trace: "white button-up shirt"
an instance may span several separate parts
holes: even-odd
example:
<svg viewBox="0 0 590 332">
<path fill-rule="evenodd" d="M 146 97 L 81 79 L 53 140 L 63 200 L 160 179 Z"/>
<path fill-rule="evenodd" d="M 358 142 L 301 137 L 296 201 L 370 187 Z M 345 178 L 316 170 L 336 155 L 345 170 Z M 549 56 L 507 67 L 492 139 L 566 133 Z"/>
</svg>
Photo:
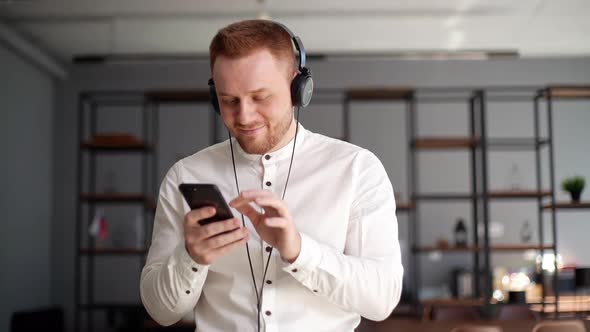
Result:
<svg viewBox="0 0 590 332">
<path fill-rule="evenodd" d="M 285 199 L 302 240 L 300 255 L 293 264 L 284 263 L 277 250 L 273 250 L 266 278 L 262 280 L 269 247 L 257 234 L 247 217 L 246 226 L 250 231 L 249 245 L 256 282 L 259 289 L 264 282 L 260 323 L 262 331 L 353 331 L 360 321 L 360 316 L 373 320 L 385 320 L 400 300 L 403 273 L 398 236 L 393 189 L 384 168 L 376 156 L 367 150 L 348 143 L 310 132 L 300 125 L 294 159 Z M 141 299 L 151 317 L 162 325 L 172 325 L 190 312 L 194 312 L 197 331 L 256 331 L 257 303 L 245 247 L 236 249 L 209 265 L 200 265 L 189 256 L 185 248 L 183 230 L 184 215 L 190 210 L 178 189 L 180 183 L 215 183 L 228 201 L 237 196 L 229 140 L 207 148 L 176 163 L 168 172 L 161 185 L 149 254 L 141 275 Z M 234 139 L 233 143 L 240 190 L 264 188 L 282 196 L 293 146 L 293 139 L 287 146 L 266 155 L 247 154 Z M 234 216 L 241 217 L 238 211 L 233 209 Z"/>
</svg>

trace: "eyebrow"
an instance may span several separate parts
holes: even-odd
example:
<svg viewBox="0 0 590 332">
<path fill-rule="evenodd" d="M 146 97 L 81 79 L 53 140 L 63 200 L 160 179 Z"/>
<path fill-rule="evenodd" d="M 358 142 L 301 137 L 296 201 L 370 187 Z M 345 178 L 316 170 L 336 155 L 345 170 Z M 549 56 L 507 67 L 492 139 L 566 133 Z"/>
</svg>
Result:
<svg viewBox="0 0 590 332">
<path fill-rule="evenodd" d="M 263 92 L 270 89 L 264 87 L 251 91 L 249 91 L 248 94 L 253 94 Z M 233 97 L 233 96 L 224 92 L 219 92 L 219 95 L 222 96 L 226 96 Z"/>
</svg>

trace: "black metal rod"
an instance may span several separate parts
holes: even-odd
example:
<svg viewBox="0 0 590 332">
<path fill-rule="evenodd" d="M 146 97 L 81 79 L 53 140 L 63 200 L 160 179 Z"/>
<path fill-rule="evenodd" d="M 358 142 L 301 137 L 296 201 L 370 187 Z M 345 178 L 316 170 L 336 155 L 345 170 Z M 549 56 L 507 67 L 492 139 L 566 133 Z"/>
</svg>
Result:
<svg viewBox="0 0 590 332">
<path fill-rule="evenodd" d="M 555 206 L 556 202 L 555 193 L 555 168 L 553 136 L 552 104 L 552 98 L 550 90 L 548 88 L 545 92 L 547 107 L 547 115 L 548 135 L 550 140 L 549 147 L 550 178 L 551 194 L 551 202 L 552 206 L 551 211 L 551 218 L 552 236 L 554 256 L 554 263 L 553 286 L 555 298 L 555 317 L 559 319 L 559 300 L 558 277 L 559 274 L 557 257 L 558 256 L 557 243 L 556 207 Z"/>
<path fill-rule="evenodd" d="M 476 155 L 477 149 L 475 145 L 470 148 L 471 174 L 471 188 L 473 196 L 471 200 L 472 206 L 472 218 L 474 226 L 473 229 L 474 246 L 479 247 L 478 224 L 478 211 L 477 207 L 478 203 L 477 195 L 478 191 L 477 180 L 477 162 Z M 475 282 L 475 298 L 479 298 L 480 296 L 479 282 L 480 262 L 479 258 L 480 254 L 478 251 L 473 251 L 473 274 Z M 476 135 L 475 114 L 474 116 L 475 108 L 475 100 L 473 96 L 468 99 L 469 124 L 471 137 L 475 137 Z"/>
<path fill-rule="evenodd" d="M 148 209 L 150 206 L 150 201 L 151 193 L 149 189 L 149 170 L 150 154 L 154 151 L 148 148 L 145 152 L 141 154 L 141 176 L 142 180 L 141 191 L 144 196 L 144 201 L 141 210 L 141 222 L 143 226 L 142 236 L 143 236 L 142 243 L 138 243 L 137 238 L 140 234 L 136 234 L 136 240 L 135 246 L 141 246 L 141 249 L 145 249 L 145 230 L 147 222 Z M 149 146 L 151 140 L 149 139 L 149 122 L 150 118 L 149 105 L 147 101 L 143 101 L 141 109 L 141 113 L 143 121 L 143 136 L 142 140 Z M 145 255 L 139 255 L 139 273 L 140 275 L 145 262 Z M 137 223 L 136 219 L 133 223 Z"/>
<path fill-rule="evenodd" d="M 159 145 L 159 105 L 151 103 L 152 112 L 154 120 L 153 123 L 153 133 L 152 174 L 152 199 L 154 199 L 153 203 L 157 205 L 158 192 L 159 186 L 158 167 Z M 148 224 L 146 228 L 146 246 L 151 243 L 151 239 L 148 237 L 151 233 L 151 224 L 148 220 Z M 151 212 L 155 214 L 155 210 Z M 153 217 L 155 215 L 150 215 Z"/>
<path fill-rule="evenodd" d="M 479 93 L 479 97 L 481 117 L 480 121 L 481 129 L 481 149 L 482 159 L 481 163 L 482 169 L 482 208 L 484 228 L 484 277 L 485 285 L 484 294 L 485 306 L 489 309 L 489 305 L 493 290 L 492 290 L 490 253 L 489 228 L 489 211 L 488 188 L 488 172 L 487 141 L 486 114 L 485 91 L 481 90 Z"/>
<path fill-rule="evenodd" d="M 80 330 L 80 316 L 81 312 L 80 308 L 81 282 L 80 278 L 81 274 L 80 268 L 81 266 L 80 258 L 81 240 L 81 231 L 82 209 L 81 194 L 83 190 L 83 176 L 82 172 L 83 168 L 83 158 L 82 151 L 80 147 L 84 139 L 84 115 L 85 97 L 84 93 L 80 93 L 78 97 L 78 125 L 77 168 L 77 198 L 75 228 L 75 234 L 74 238 L 75 246 L 75 251 L 74 255 L 75 259 L 74 276 L 75 287 L 74 292 L 74 327 L 76 331 Z"/>
<path fill-rule="evenodd" d="M 539 244 L 541 247 L 540 253 L 542 258 L 544 256 L 544 251 L 543 247 L 544 241 L 544 236 L 543 205 L 542 196 L 537 197 L 538 213 L 538 222 Z M 540 144 L 537 144 L 535 151 L 536 173 L 536 178 L 537 190 L 539 193 L 542 189 L 542 176 L 540 148 Z M 534 131 L 535 139 L 538 142 L 540 134 L 539 113 L 539 97 L 538 95 L 533 98 Z M 544 271 L 542 268 L 542 261 L 539 278 L 539 281 L 542 286 L 542 313 L 545 314 L 546 294 L 546 288 L 544 285 Z"/>
<path fill-rule="evenodd" d="M 421 283 L 420 262 L 420 257 L 412 252 L 412 248 L 419 246 L 420 237 L 419 236 L 419 203 L 415 196 L 418 189 L 418 179 L 417 175 L 419 171 L 418 166 L 418 161 L 416 157 L 415 141 L 417 133 L 417 124 L 416 120 L 417 114 L 416 99 L 413 97 L 408 100 L 406 107 L 407 111 L 407 120 L 409 159 L 409 169 L 410 189 L 408 195 L 409 200 L 413 207 L 409 214 L 409 221 L 410 239 L 408 247 L 408 252 L 411 257 L 411 276 L 413 280 L 412 286 L 413 290 L 412 298 L 416 304 L 419 300 L 419 291 Z"/>
<path fill-rule="evenodd" d="M 89 254 L 87 258 L 87 299 L 86 304 L 92 305 L 94 302 L 94 254 Z M 90 152 L 89 169 L 89 193 L 94 193 L 96 189 L 96 155 L 94 152 Z M 97 131 L 97 105 L 92 100 L 90 103 L 90 136 L 91 138 L 95 136 Z M 87 311 L 87 331 L 92 332 L 94 328 L 93 323 L 93 312 L 90 310 Z M 86 230 L 88 247 L 91 249 L 95 247 L 95 241 L 88 231 L 89 220 L 86 220 L 85 223 L 87 226 Z M 86 219 L 93 219 L 96 211 L 93 203 L 89 201 L 89 218 Z"/>
</svg>

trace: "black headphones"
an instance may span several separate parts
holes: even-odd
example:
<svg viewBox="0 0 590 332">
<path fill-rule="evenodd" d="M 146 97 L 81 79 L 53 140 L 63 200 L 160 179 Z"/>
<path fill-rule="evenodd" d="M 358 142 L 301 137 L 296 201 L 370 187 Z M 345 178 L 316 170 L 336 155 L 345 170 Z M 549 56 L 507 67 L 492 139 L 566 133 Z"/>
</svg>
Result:
<svg viewBox="0 0 590 332">
<path fill-rule="evenodd" d="M 305 107 L 309 105 L 313 94 L 313 80 L 311 71 L 305 67 L 306 59 L 306 53 L 302 42 L 299 37 L 294 35 L 286 26 L 278 22 L 272 22 L 279 26 L 289 34 L 295 47 L 298 60 L 298 70 L 299 72 L 293 80 L 292 80 L 290 89 L 293 106 L 298 107 Z M 219 115 L 220 109 L 214 82 L 211 77 L 208 81 L 210 99 L 214 109 Z"/>
</svg>

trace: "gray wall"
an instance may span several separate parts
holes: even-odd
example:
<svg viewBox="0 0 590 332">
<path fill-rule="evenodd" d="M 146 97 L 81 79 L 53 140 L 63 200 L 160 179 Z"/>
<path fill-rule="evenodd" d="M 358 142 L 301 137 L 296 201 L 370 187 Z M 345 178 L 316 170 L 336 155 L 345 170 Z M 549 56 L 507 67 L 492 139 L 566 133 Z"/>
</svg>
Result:
<svg viewBox="0 0 590 332">
<path fill-rule="evenodd" d="M 76 137 L 76 93 L 81 90 L 171 88 L 204 88 L 209 74 L 207 62 L 170 65 L 163 64 L 139 65 L 81 66 L 71 68 L 72 78 L 60 88 L 59 106 L 54 127 L 56 140 L 55 173 L 56 188 L 54 238 L 59 238 L 53 251 L 53 289 L 59 301 L 71 309 L 73 286 L 73 235 L 75 205 Z M 574 58 L 570 59 L 542 59 L 481 61 L 363 61 L 345 60 L 311 63 L 317 88 L 390 85 L 426 87 L 470 86 L 541 85 L 553 83 L 590 83 L 590 58 Z M 402 105 L 393 103 L 354 103 L 352 110 L 352 142 L 374 151 L 383 162 L 395 188 L 403 197 L 407 191 L 405 121 Z M 158 181 L 177 158 L 206 147 L 211 113 L 206 105 L 163 106 L 160 115 L 160 133 Z M 576 172 L 590 178 L 590 156 L 583 153 L 590 134 L 584 129 L 590 122 L 589 103 L 563 102 L 555 112 L 556 179 Z M 419 154 L 421 191 L 458 191 L 468 189 L 468 155 L 462 152 Z M 425 105 L 419 109 L 419 133 L 425 135 L 459 135 L 467 133 L 467 110 L 465 105 Z M 455 218 L 462 215 L 471 224 L 469 204 L 459 202 L 445 205 L 438 203 L 424 204 L 421 211 L 423 217 L 421 235 L 424 245 L 430 244 L 440 237 L 451 240 Z M 590 257 L 582 252 L 585 243 L 582 235 L 590 232 L 587 213 L 559 213 L 558 238 L 560 249 L 566 261 L 590 265 Z M 489 120 L 489 135 L 520 136 L 532 135 L 532 113 L 530 104 L 513 103 L 508 105 L 494 105 Z M 534 183 L 533 154 L 508 152 L 492 154 L 490 158 L 490 179 L 492 189 L 506 188 L 508 175 L 513 162 L 518 165 L 522 187 L 531 187 Z M 493 241 L 511 243 L 519 240 L 518 233 L 523 221 L 528 219 L 536 226 L 535 202 L 518 203 L 493 203 L 491 212 L 492 220 L 504 225 L 504 236 Z M 311 109 L 302 111 L 302 122 L 307 128 L 335 137 L 342 136 L 340 106 L 312 104 Z M 448 272 L 452 266 L 469 264 L 470 258 L 464 255 L 451 255 L 435 261 L 427 256 L 422 260 L 426 285 L 437 286 L 448 282 Z M 137 299 L 138 266 L 120 261 L 111 263 L 104 262 L 105 266 L 124 266 L 123 275 L 128 284 L 116 288 L 116 294 L 107 293 L 106 283 L 102 295 L 123 301 Z M 111 131 L 128 128 L 138 131 L 135 117 L 126 113 L 134 111 L 112 109 L 101 125 Z M 122 167 L 122 175 L 118 175 L 120 189 L 131 188 L 138 184 L 124 175 L 133 171 L 132 161 L 112 160 L 99 166 L 99 178 L 111 169 Z M 531 265 L 520 254 L 493 256 L 494 265 L 517 267 Z M 400 214 L 400 237 L 407 251 L 407 219 Z M 133 213 L 112 212 L 113 218 L 130 219 Z M 557 198 L 567 198 L 560 192 Z"/>
<path fill-rule="evenodd" d="M 2 231 L 0 231 L 0 265 L 2 269 L 0 276 L 0 330 L 9 331 L 10 313 L 19 310 L 33 309 L 51 304 L 51 285 L 52 269 L 51 265 L 52 233 L 53 157 L 53 121 L 54 85 L 51 78 L 0 44 L 0 150 L 2 155 L 0 165 L 0 212 L 2 216 Z"/>
</svg>

